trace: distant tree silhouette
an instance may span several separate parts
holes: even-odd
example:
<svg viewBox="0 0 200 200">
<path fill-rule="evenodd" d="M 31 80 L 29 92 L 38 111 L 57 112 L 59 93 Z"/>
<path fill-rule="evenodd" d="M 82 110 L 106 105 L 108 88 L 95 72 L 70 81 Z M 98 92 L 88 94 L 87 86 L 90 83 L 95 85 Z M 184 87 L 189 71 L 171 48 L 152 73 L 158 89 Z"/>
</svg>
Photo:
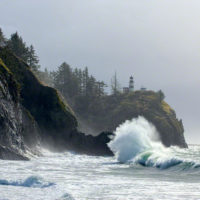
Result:
<svg viewBox="0 0 200 200">
<path fill-rule="evenodd" d="M 157 92 L 158 96 L 160 102 L 164 100 L 165 98 L 165 96 L 162 90 L 160 90 Z"/>
<path fill-rule="evenodd" d="M 2 46 L 2 47 L 6 45 L 6 39 L 3 33 L 1 27 L 0 29 L 0 46 Z"/>
<path fill-rule="evenodd" d="M 40 67 L 38 64 L 39 62 L 38 56 L 35 54 L 35 50 L 32 44 L 29 48 L 28 46 L 27 57 L 27 62 L 30 67 L 35 71 L 38 71 Z"/>
<path fill-rule="evenodd" d="M 115 73 L 111 80 L 111 93 L 114 95 L 116 95 L 120 93 L 120 87 L 119 82 L 117 78 L 117 74 L 115 71 Z"/>
</svg>

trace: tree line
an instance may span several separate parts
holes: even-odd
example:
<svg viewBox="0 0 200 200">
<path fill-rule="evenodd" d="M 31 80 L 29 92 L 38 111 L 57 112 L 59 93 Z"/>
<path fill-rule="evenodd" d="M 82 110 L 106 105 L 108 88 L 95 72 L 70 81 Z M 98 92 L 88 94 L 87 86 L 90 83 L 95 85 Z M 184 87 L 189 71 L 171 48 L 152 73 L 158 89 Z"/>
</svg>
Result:
<svg viewBox="0 0 200 200">
<path fill-rule="evenodd" d="M 77 68 L 73 69 L 66 63 L 64 62 L 59 66 L 57 71 L 54 71 L 50 73 L 50 75 L 53 81 L 54 87 L 60 91 L 67 99 L 71 99 L 78 96 L 84 96 L 88 98 L 89 99 L 102 96 L 106 95 L 105 90 L 106 84 L 102 81 L 97 81 L 95 77 L 89 74 L 87 66 L 86 68 L 82 70 Z"/>
<path fill-rule="evenodd" d="M 23 40 L 21 36 L 16 32 L 12 34 L 9 39 L 6 38 L 0 27 L 0 46 L 8 48 L 17 56 L 25 61 L 30 67 L 40 80 L 44 82 L 49 85 L 54 87 L 60 91 L 64 97 L 72 99 L 77 96 L 84 96 L 88 98 L 93 98 L 102 96 L 106 95 L 105 90 L 106 84 L 102 81 L 97 81 L 95 77 L 89 74 L 87 66 L 83 70 L 77 68 L 73 69 L 65 62 L 60 65 L 56 71 L 49 72 L 45 67 L 44 71 L 40 70 L 39 59 L 36 53 L 33 45 L 28 46 Z"/>
<path fill-rule="evenodd" d="M 72 102 L 78 98 L 76 97 L 82 97 L 81 101 L 89 102 L 95 99 L 100 98 L 106 96 L 105 88 L 108 87 L 103 81 L 98 81 L 94 76 L 90 75 L 87 66 L 83 70 L 76 68 L 74 69 L 64 61 L 55 71 L 49 71 L 45 68 L 43 72 L 40 68 L 41 68 L 39 64 L 39 59 L 36 53 L 33 45 L 28 46 L 23 40 L 21 36 L 16 32 L 11 34 L 10 38 L 6 39 L 0 27 L 0 46 L 8 48 L 17 56 L 25 61 L 36 75 L 39 79 L 48 85 L 54 87 L 60 91 L 61 93 L 67 100 Z M 118 96 L 122 94 L 116 72 L 111 80 L 111 95 Z M 165 97 L 161 89 L 157 94 L 161 102 Z"/>
<path fill-rule="evenodd" d="M 135 108 L 140 109 L 137 105 L 137 101 L 133 99 L 139 99 L 143 98 L 140 102 L 145 102 L 151 99 L 152 106 L 161 106 L 161 103 L 165 97 L 163 92 L 160 90 L 155 93 L 152 91 L 146 91 L 144 95 L 141 91 L 125 93 L 121 91 L 116 72 L 111 80 L 111 94 L 106 94 L 106 87 L 108 87 L 103 81 L 99 81 L 89 73 L 87 66 L 83 69 L 73 68 L 68 64 L 64 62 L 53 71 L 48 71 L 47 68 L 41 70 L 38 57 L 33 46 L 33 45 L 28 46 L 17 32 L 12 34 L 9 39 L 6 38 L 0 28 L 0 46 L 8 48 L 17 56 L 25 61 L 30 67 L 39 80 L 49 86 L 56 88 L 68 102 L 75 112 L 80 121 L 87 125 L 88 127 L 92 127 L 96 130 L 102 129 L 101 124 L 106 127 L 109 127 L 117 122 L 120 122 L 121 117 L 130 115 L 131 117 Z"/>
<path fill-rule="evenodd" d="M 15 55 L 22 59 L 31 67 L 33 71 L 37 71 L 40 67 L 39 65 L 39 61 L 38 57 L 35 52 L 33 45 L 27 46 L 25 42 L 23 40 L 21 36 L 19 36 L 17 32 L 12 34 L 11 35 L 9 39 L 6 38 L 3 33 L 0 27 L 0 46 L 9 48 Z"/>
</svg>

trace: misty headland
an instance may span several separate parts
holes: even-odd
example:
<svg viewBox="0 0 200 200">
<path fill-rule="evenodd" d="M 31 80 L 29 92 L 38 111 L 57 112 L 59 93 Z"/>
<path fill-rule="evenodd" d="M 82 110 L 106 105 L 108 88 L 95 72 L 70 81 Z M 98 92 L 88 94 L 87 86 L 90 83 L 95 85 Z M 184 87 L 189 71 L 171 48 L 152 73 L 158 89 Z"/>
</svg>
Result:
<svg viewBox="0 0 200 200">
<path fill-rule="evenodd" d="M 154 125 L 158 131 L 161 142 L 166 146 L 176 145 L 182 147 L 187 147 L 184 137 L 184 128 L 181 120 L 177 120 L 175 112 L 164 100 L 165 96 L 161 90 L 156 92 L 143 88 L 136 90 L 134 86 L 134 77 L 130 76 L 129 85 L 121 90 L 119 84 L 116 72 L 111 80 L 111 93 L 107 94 L 105 88 L 107 85 L 102 81 L 97 81 L 95 77 L 90 75 L 87 67 L 83 70 L 77 68 L 73 69 L 65 62 L 60 65 L 57 71 L 49 72 L 46 68 L 44 71 L 40 70 L 39 59 L 32 44 L 29 48 L 16 31 L 8 40 L 1 31 L 1 47 L 0 51 L 2 76 L 2 111 L 1 128 L 3 132 L 3 136 L 1 141 L 2 151 L 1 158 L 7 159 L 6 150 L 10 160 L 12 151 L 14 154 L 13 159 L 17 159 L 16 154 L 23 157 L 22 153 L 30 150 L 40 153 L 35 149 L 41 145 L 56 150 L 73 150 L 81 153 L 85 153 L 97 155 L 113 155 L 107 145 L 116 128 L 121 124 L 128 120 L 142 116 Z M 5 101 L 10 109 L 4 107 Z"/>
</svg>

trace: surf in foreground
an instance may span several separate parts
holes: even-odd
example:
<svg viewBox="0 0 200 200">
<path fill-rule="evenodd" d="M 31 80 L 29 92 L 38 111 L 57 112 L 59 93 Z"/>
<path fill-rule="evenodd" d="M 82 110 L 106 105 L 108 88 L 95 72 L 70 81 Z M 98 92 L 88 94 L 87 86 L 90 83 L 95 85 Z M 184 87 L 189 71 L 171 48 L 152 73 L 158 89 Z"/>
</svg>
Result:
<svg viewBox="0 0 200 200">
<path fill-rule="evenodd" d="M 152 167 L 144 167 L 140 164 L 133 164 L 133 161 L 121 164 L 113 157 L 101 157 L 73 154 L 69 152 L 61 153 L 54 153 L 43 151 L 44 157 L 32 158 L 29 162 L 21 161 L 0 161 L 0 170 L 0 200 L 25 200 L 29 199 L 34 200 L 84 200 L 86 199 L 91 200 L 95 199 L 110 200 L 147 200 L 151 199 L 174 200 L 186 200 L 190 199 L 199 200 L 199 189 L 200 191 L 199 180 L 200 172 L 199 168 L 189 168 L 189 170 L 180 170 L 180 165 L 180 164 L 170 168 L 170 170 L 162 170 Z M 197 161 L 200 159 L 200 146 L 190 146 L 188 150 L 179 151 L 179 157 L 185 157 L 186 161 L 190 157 Z"/>
<path fill-rule="evenodd" d="M 174 200 L 189 200 L 187 199 L 199 200 L 199 193 L 200 189 L 199 182 L 200 170 L 199 166 L 200 160 L 200 146 L 196 145 L 189 146 L 189 149 L 182 149 L 175 147 L 165 148 L 159 140 L 158 134 L 154 126 L 145 119 L 140 117 L 127 122 L 118 127 L 115 133 L 116 135 L 109 144 L 110 149 L 115 153 L 115 157 L 104 157 L 81 155 L 68 152 L 62 153 L 53 153 L 43 149 L 43 157 L 37 157 L 33 158 L 29 161 L 11 161 L 1 160 L 0 165 L 0 200 L 25 200 L 29 199 L 36 200 L 91 200 L 95 199 L 110 200 L 147 200 L 151 199 Z"/>
<path fill-rule="evenodd" d="M 185 149 L 181 149 L 177 147 L 173 147 L 167 148 L 163 146 L 159 139 L 159 135 L 154 125 L 149 122 L 143 117 L 139 117 L 132 120 L 128 120 L 123 124 L 118 127 L 115 132 L 115 136 L 112 141 L 108 144 L 109 148 L 113 151 L 118 161 L 122 163 L 139 164 L 143 166 L 152 167 L 156 167 L 162 169 L 166 169 L 175 166 L 179 165 L 181 169 L 199 168 L 200 166 L 199 162 L 195 160 L 191 160 L 190 158 L 186 159 L 185 160 L 185 156 L 181 158 L 181 154 L 188 151 Z"/>
</svg>

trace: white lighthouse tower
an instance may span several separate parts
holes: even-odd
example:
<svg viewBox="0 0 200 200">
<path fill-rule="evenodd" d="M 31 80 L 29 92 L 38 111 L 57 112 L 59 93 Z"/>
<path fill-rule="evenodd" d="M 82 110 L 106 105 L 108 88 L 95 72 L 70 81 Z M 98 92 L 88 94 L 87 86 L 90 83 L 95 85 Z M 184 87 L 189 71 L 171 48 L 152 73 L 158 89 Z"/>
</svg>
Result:
<svg viewBox="0 0 200 200">
<path fill-rule="evenodd" d="M 133 76 L 130 77 L 129 86 L 129 92 L 133 92 L 134 90 L 134 81 Z"/>
</svg>

